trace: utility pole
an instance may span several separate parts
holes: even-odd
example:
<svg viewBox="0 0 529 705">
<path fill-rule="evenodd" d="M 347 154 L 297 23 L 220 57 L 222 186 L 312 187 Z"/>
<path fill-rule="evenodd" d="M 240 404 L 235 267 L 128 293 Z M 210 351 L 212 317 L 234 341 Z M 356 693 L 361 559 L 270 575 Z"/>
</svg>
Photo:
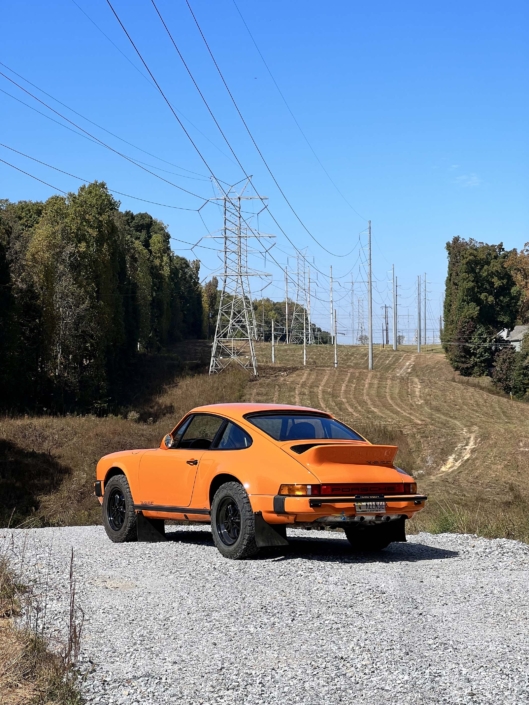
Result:
<svg viewBox="0 0 529 705">
<path fill-rule="evenodd" d="M 306 312 L 304 309 L 303 314 L 303 365 L 306 366 Z"/>
<path fill-rule="evenodd" d="M 288 321 L 289 317 L 288 304 L 288 264 L 285 267 L 285 342 L 288 346 L 289 339 L 288 330 Z"/>
<path fill-rule="evenodd" d="M 353 346 L 355 342 L 354 331 L 354 282 L 352 279 L 351 284 L 351 343 Z"/>
<path fill-rule="evenodd" d="M 398 326 L 397 303 L 397 279 L 395 276 L 395 268 L 393 264 L 392 269 L 393 291 L 393 350 L 396 351 L 398 347 L 398 332 L 397 330 Z"/>
<path fill-rule="evenodd" d="M 311 320 L 311 286 L 310 267 L 308 267 L 308 277 L 307 300 L 307 307 L 308 329 L 308 343 L 311 344 L 313 343 L 313 334 Z"/>
<path fill-rule="evenodd" d="M 385 305 L 385 335 L 386 339 L 385 341 L 386 345 L 389 345 L 389 310 L 387 305 Z"/>
<path fill-rule="evenodd" d="M 442 323 L 442 315 L 440 315 L 439 318 L 439 340 L 441 343 L 442 339 L 442 334 L 443 330 Z"/>
<path fill-rule="evenodd" d="M 330 267 L 330 312 L 331 334 L 331 342 L 334 342 L 333 323 L 333 313 L 334 309 L 333 304 L 333 281 L 332 264 Z"/>
<path fill-rule="evenodd" d="M 334 320 L 333 324 L 334 340 L 334 367 L 337 368 L 338 366 L 337 343 L 337 322 L 336 309 L 334 309 Z"/>
<path fill-rule="evenodd" d="M 291 344 L 298 344 L 302 343 L 302 336 L 306 336 L 305 321 L 307 302 L 305 256 L 302 253 L 298 253 L 297 258 L 296 283 L 296 292 L 292 310 L 292 314 L 290 326 L 289 339 Z"/>
<path fill-rule="evenodd" d="M 271 321 L 271 329 L 272 343 L 271 354 L 272 364 L 275 364 L 275 343 L 274 322 L 274 318 L 272 318 Z"/>
<path fill-rule="evenodd" d="M 427 284 L 426 273 L 424 273 L 424 310 L 423 314 L 424 322 L 424 344 L 427 345 Z"/>
<path fill-rule="evenodd" d="M 421 278 L 419 274 L 418 278 L 417 287 L 418 285 L 417 292 L 417 302 L 418 306 L 417 311 L 417 352 L 420 353 L 421 351 Z"/>
<path fill-rule="evenodd" d="M 371 219 L 368 222 L 368 370 L 373 370 L 373 330 L 372 326 L 373 322 L 372 317 L 372 263 L 371 240 Z"/>
</svg>

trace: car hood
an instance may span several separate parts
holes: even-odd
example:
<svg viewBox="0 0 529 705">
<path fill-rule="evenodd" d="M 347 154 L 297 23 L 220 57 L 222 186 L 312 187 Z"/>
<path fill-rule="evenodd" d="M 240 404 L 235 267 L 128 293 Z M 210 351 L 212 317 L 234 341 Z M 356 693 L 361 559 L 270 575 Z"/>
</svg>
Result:
<svg viewBox="0 0 529 705">
<path fill-rule="evenodd" d="M 321 483 L 342 483 L 347 481 L 364 483 L 381 482 L 403 482 L 406 478 L 403 473 L 394 467 L 393 462 L 398 450 L 397 446 L 381 445 L 373 445 L 366 442 L 335 442 L 310 440 L 306 441 L 289 442 L 282 445 L 282 449 L 316 476 Z"/>
</svg>

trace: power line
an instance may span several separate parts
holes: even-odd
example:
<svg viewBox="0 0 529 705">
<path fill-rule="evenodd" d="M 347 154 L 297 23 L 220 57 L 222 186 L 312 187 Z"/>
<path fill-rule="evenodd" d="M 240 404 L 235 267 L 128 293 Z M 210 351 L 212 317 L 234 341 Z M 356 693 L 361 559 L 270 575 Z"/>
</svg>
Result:
<svg viewBox="0 0 529 705">
<path fill-rule="evenodd" d="M 344 195 L 332 178 L 323 164 L 317 154 L 297 119 L 278 84 L 256 41 L 235 0 L 232 0 L 235 7 L 254 45 L 260 57 L 287 109 L 304 139 L 312 152 L 318 163 L 335 189 L 351 210 L 363 220 L 367 220 L 356 210 Z"/>
<path fill-rule="evenodd" d="M 79 9 L 96 28 L 132 66 L 145 80 L 151 88 L 156 88 L 149 79 L 129 58 L 97 24 L 88 14 L 85 10 L 81 8 L 75 0 L 72 0 L 73 4 Z M 230 157 L 224 152 L 211 140 L 185 115 L 179 109 L 179 112 L 185 120 L 215 148 L 224 156 L 231 161 Z"/>
<path fill-rule="evenodd" d="M 142 62 L 178 123 L 206 167 L 219 186 L 222 192 L 226 193 L 220 185 L 219 181 L 205 158 L 189 134 L 182 122 L 177 115 L 139 50 L 129 34 L 111 2 L 107 0 L 107 3 L 111 9 L 116 19 Z M 300 251 L 286 233 L 271 212 L 268 210 L 273 220 L 290 243 L 299 254 L 303 256 Z M 315 269 L 324 276 L 327 276 L 320 269 L 314 266 Z M 250 179 L 247 173 L 241 165 L 241 168 L 245 174 L 246 178 Z M 272 255 L 270 256 L 276 264 L 280 266 Z M 245 219 L 245 224 L 254 232 Z"/>
<path fill-rule="evenodd" d="M 332 256 L 337 257 L 348 257 L 350 253 L 339 255 L 331 251 L 323 245 L 318 240 L 307 227 L 293 206 L 281 187 L 264 156 L 244 118 L 217 62 L 212 52 L 188 0 L 185 0 L 191 14 L 213 62 L 236 110 L 252 142 L 265 166 L 279 191 L 290 209 L 303 228 L 311 238 L 319 247 Z"/>
<path fill-rule="evenodd" d="M 210 173 L 217 183 L 221 191 L 226 195 L 225 191 L 220 184 L 221 182 L 218 180 L 209 164 L 191 137 L 180 119 L 179 119 L 142 55 L 119 17 L 110 0 L 106 0 L 116 19 L 148 72 L 175 118 Z M 304 258 L 305 257 L 294 244 L 278 223 L 274 216 L 270 213 L 272 218 L 297 252 Z M 295 284 L 294 280 L 285 270 L 269 250 L 268 255 L 272 260 L 286 275 Z M 251 232 L 255 235 L 255 231 L 243 216 L 242 220 Z M 320 273 L 325 277 L 328 277 L 321 270 L 314 265 L 312 265 L 314 269 Z M 323 300 L 316 297 L 315 298 L 323 302 Z M 245 172 L 246 178 L 250 178 Z"/>
<path fill-rule="evenodd" d="M 2 143 L 0 143 L 0 147 L 3 147 L 33 161 L 59 172 L 76 179 L 85 183 L 91 183 L 91 181 L 75 175 L 42 161 Z M 165 207 L 173 209 L 197 212 L 198 209 L 185 208 L 162 203 L 154 202 L 150 200 L 124 193 L 111 188 L 107 186 L 109 192 L 129 198 L 151 204 Z"/>
<path fill-rule="evenodd" d="M 244 174 L 246 178 L 250 178 L 247 172 L 235 152 L 227 137 L 222 129 L 206 99 L 176 43 L 155 2 L 151 0 L 154 7 L 176 51 L 198 92 L 220 133 Z M 267 205 L 262 201 L 272 219 L 281 232 L 299 255 L 304 256 L 281 226 Z M 126 30 L 124 30 L 148 71 L 149 70 L 143 58 L 130 38 Z M 314 268 L 324 276 L 327 275 L 316 267 Z"/>
<path fill-rule="evenodd" d="M 206 176 L 180 166 L 149 152 L 114 133 L 72 108 L 15 71 L 4 63 L 0 61 L 0 65 L 7 69 L 12 73 L 56 102 L 88 122 L 109 134 L 119 140 L 152 157 L 177 168 L 202 178 L 196 179 L 188 176 L 175 174 L 183 178 L 187 178 L 197 180 L 208 180 Z"/>
<path fill-rule="evenodd" d="M 16 170 L 49 187 L 66 195 L 68 194 L 61 189 L 50 184 L 33 175 L 6 161 L 0 158 L 0 162 L 5 164 Z"/>
<path fill-rule="evenodd" d="M 115 149 L 98 138 L 53 108 L 36 96 L 8 76 L 0 71 L 0 75 L 2 76 L 50 110 L 80 130 L 106 148 L 142 169 L 148 173 L 180 190 L 201 200 L 205 201 L 208 200 L 156 174 L 140 164 L 133 159 Z"/>
</svg>

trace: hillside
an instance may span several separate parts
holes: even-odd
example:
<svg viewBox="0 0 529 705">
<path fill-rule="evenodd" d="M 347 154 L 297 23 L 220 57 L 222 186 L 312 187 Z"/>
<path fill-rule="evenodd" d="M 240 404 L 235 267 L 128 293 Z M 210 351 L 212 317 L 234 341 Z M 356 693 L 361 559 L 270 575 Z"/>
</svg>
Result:
<svg viewBox="0 0 529 705">
<path fill-rule="evenodd" d="M 430 499 L 428 510 L 422 514 L 421 527 L 433 530 L 456 530 L 529 540 L 529 486 L 526 479 L 529 448 L 529 405 L 492 393 L 485 380 L 460 378 L 450 367 L 438 347 L 419 354 L 412 350 L 375 349 L 375 370 L 367 372 L 367 349 L 339 346 L 339 368 L 333 366 L 333 348 L 324 346 L 309 348 L 307 368 L 302 367 L 302 350 L 298 347 L 277 346 L 275 367 L 270 364 L 270 344 L 257 345 L 261 376 L 254 382 L 239 370 L 210 378 L 205 374 L 167 379 L 159 393 L 124 411 L 122 415 L 100 418 L 89 416 L 3 418 L 0 422 L 0 476 L 3 504 L 0 510 L 1 523 L 7 524 L 12 507 L 16 504 L 14 524 L 29 519 L 31 525 L 91 523 L 98 521 L 98 507 L 91 495 L 95 463 L 102 454 L 125 448 L 153 446 L 187 409 L 198 404 L 242 399 L 308 405 L 326 409 L 365 434 L 372 441 L 399 444 L 399 462 L 413 473 Z M 209 354 L 206 342 L 178 347 L 180 358 L 200 369 Z"/>
<path fill-rule="evenodd" d="M 430 512 L 456 528 L 463 522 L 483 532 L 489 520 L 503 528 L 489 526 L 489 533 L 529 533 L 529 521 L 525 518 L 529 501 L 529 484 L 527 480 L 527 464 L 529 449 L 529 405 L 493 393 L 486 380 L 462 378 L 452 370 L 439 348 L 430 348 L 420 354 L 410 349 L 396 352 L 388 348 L 375 350 L 374 371 L 367 371 L 367 353 L 365 348 L 339 347 L 339 368 L 333 369 L 333 350 L 323 347 L 310 349 L 307 368 L 299 367 L 302 358 L 299 350 L 276 348 L 277 373 L 269 366 L 260 381 L 249 386 L 249 398 L 254 401 L 273 401 L 314 406 L 328 410 L 375 441 L 393 441 L 403 446 L 400 462 L 412 469 L 422 488 L 431 497 Z M 262 363 L 269 359 L 269 346 L 258 348 Z"/>
</svg>

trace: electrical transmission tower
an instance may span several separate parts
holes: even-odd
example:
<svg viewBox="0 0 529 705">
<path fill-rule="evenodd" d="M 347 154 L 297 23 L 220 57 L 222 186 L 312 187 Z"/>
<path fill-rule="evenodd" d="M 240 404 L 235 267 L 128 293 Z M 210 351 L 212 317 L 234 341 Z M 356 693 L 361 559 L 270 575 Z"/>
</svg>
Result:
<svg viewBox="0 0 529 705">
<path fill-rule="evenodd" d="M 307 308 L 307 300 L 306 269 L 305 264 L 306 260 L 305 253 L 297 254 L 296 285 L 296 297 L 293 307 L 292 316 L 290 324 L 290 342 L 294 344 L 306 344 L 307 330 L 306 320 Z"/>
<path fill-rule="evenodd" d="M 257 375 L 257 366 L 254 345 L 257 335 L 257 329 L 249 282 L 249 276 L 269 276 L 264 273 L 251 270 L 248 265 L 248 242 L 251 238 L 274 237 L 267 235 L 262 235 L 249 228 L 247 222 L 242 216 L 241 205 L 243 201 L 259 200 L 264 201 L 264 197 L 244 195 L 251 179 L 244 179 L 244 185 L 239 191 L 235 191 L 236 184 L 227 190 L 221 189 L 223 196 L 209 200 L 222 201 L 224 225 L 221 234 L 209 236 L 223 239 L 223 280 L 214 340 L 212 347 L 209 374 L 216 373 L 224 369 L 233 361 Z"/>
</svg>

